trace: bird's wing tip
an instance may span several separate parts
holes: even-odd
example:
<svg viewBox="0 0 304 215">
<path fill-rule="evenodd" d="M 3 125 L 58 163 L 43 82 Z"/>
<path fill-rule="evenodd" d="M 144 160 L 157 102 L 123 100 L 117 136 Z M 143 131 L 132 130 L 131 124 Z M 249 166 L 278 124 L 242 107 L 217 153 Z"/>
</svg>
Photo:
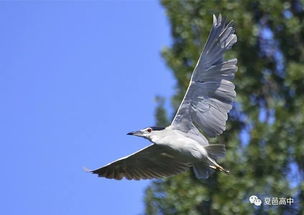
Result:
<svg viewBox="0 0 304 215">
<path fill-rule="evenodd" d="M 213 25 L 216 26 L 220 25 L 223 21 L 223 18 L 221 13 L 217 14 L 219 15 L 213 14 Z"/>
<path fill-rule="evenodd" d="M 213 14 L 213 26 L 216 26 L 217 24 L 217 18 L 215 14 Z"/>
<path fill-rule="evenodd" d="M 93 173 L 93 169 L 92 171 L 91 169 L 84 167 L 81 168 L 86 172 L 91 173 Z"/>
</svg>

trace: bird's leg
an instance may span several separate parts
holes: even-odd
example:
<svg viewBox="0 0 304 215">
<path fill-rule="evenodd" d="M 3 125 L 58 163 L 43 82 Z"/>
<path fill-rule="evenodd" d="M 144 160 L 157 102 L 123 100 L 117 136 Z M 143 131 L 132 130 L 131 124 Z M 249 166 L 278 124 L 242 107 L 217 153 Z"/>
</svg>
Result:
<svg viewBox="0 0 304 215">
<path fill-rule="evenodd" d="M 209 165 L 209 167 L 213 169 L 218 170 L 227 174 L 229 174 L 229 170 L 224 169 L 223 167 L 219 165 L 216 161 L 209 157 L 208 156 L 208 160 L 214 165 Z"/>
<path fill-rule="evenodd" d="M 212 165 L 209 165 L 210 168 L 217 170 L 217 167 Z"/>
</svg>

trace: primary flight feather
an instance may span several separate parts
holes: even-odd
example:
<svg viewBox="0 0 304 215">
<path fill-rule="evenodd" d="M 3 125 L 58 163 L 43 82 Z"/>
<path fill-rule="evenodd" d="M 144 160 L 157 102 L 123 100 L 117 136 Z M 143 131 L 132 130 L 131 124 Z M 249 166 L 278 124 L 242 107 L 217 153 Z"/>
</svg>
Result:
<svg viewBox="0 0 304 215">
<path fill-rule="evenodd" d="M 89 171 L 99 176 L 119 180 L 123 178 L 139 180 L 165 177 L 177 174 L 186 170 L 192 167 L 197 178 L 207 178 L 215 169 L 226 173 L 229 173 L 215 161 L 219 158 L 225 156 L 225 145 L 221 144 L 209 144 L 207 139 L 204 135 L 208 137 L 214 137 L 221 134 L 225 130 L 228 117 L 228 113 L 232 107 L 232 103 L 236 96 L 235 87 L 232 81 L 237 70 L 237 59 L 224 60 L 224 53 L 229 49 L 237 42 L 237 38 L 234 27 L 220 16 L 213 16 L 213 25 L 207 41 L 194 70 L 186 93 L 171 124 L 167 128 L 150 127 L 134 132 L 127 134 L 147 138 L 152 144 L 128 156 L 119 159 L 100 168 Z"/>
</svg>

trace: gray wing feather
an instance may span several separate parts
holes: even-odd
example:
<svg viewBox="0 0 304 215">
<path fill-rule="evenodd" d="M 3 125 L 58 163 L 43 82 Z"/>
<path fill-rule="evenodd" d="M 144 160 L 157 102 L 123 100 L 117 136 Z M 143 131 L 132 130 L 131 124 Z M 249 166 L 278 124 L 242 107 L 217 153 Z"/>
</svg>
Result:
<svg viewBox="0 0 304 215">
<path fill-rule="evenodd" d="M 130 155 L 117 160 L 109 164 L 95 170 L 89 171 L 102 177 L 119 180 L 125 177 L 130 180 L 133 179 L 137 180 L 142 179 L 146 179 L 159 178 L 173 175 L 177 174 L 186 170 L 190 167 L 190 164 L 178 160 L 172 151 L 165 147 L 153 144 L 136 152 Z"/>
<path fill-rule="evenodd" d="M 206 44 L 192 75 L 188 89 L 171 125 L 177 129 L 187 133 L 199 134 L 201 132 L 210 137 L 214 137 L 222 133 L 226 128 L 226 122 L 228 117 L 227 113 L 231 110 L 232 106 L 231 104 L 234 100 L 236 96 L 234 84 L 231 82 L 234 78 L 237 67 L 237 59 L 231 59 L 224 62 L 224 53 L 236 43 L 237 39 L 236 35 L 234 33 L 234 28 L 219 15 L 218 19 L 213 15 L 213 25 Z"/>
</svg>

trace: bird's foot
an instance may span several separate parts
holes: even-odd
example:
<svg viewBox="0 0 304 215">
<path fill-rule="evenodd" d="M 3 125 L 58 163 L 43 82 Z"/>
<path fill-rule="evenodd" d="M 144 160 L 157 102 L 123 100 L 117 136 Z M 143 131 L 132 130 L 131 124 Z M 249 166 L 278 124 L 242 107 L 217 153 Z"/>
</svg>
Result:
<svg viewBox="0 0 304 215">
<path fill-rule="evenodd" d="M 221 166 L 217 164 L 216 166 L 212 165 L 209 165 L 210 168 L 223 172 L 226 174 L 229 174 L 230 172 L 230 171 L 225 169 Z"/>
</svg>

